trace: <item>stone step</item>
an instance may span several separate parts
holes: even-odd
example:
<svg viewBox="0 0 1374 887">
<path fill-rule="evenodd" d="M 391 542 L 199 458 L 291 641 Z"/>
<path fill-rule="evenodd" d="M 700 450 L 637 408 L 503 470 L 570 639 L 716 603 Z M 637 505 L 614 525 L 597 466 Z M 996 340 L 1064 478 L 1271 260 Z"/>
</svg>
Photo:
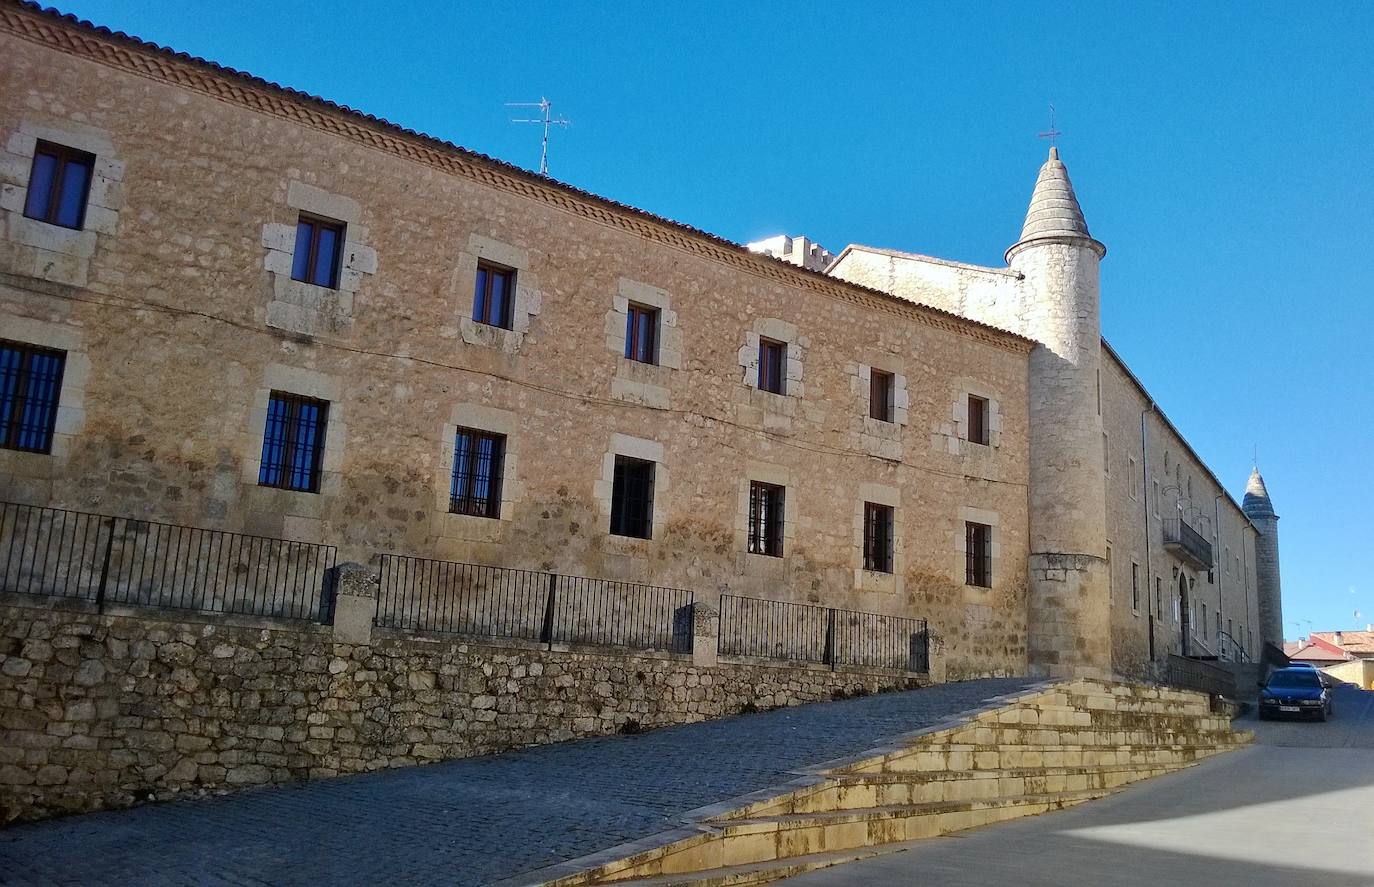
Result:
<svg viewBox="0 0 1374 887">
<path fill-rule="evenodd" d="M 1152 766 L 1161 764 L 1184 763 L 1244 744 L 1225 736 L 1195 742 L 1145 745 L 1107 744 L 1068 746 L 1053 744 L 1034 744 L 978 746 L 948 746 L 933 748 L 916 748 L 857 763 L 837 772 L 849 773 L 930 771 L 997 770 L 1051 767 Z"/>
<path fill-rule="evenodd" d="M 1206 730 L 1224 730 L 1230 726 L 1230 719 L 1220 714 L 1144 713 L 1105 709 L 1083 709 L 1066 706 L 1025 705 L 1015 707 L 970 720 L 968 724 L 940 732 L 945 734 L 962 730 L 1004 727 L 1033 726 L 1056 728 L 1105 726 L 1118 727 L 1142 727 L 1148 725 L 1166 725 L 1175 729 Z"/>
<path fill-rule="evenodd" d="M 687 873 L 651 876 L 626 880 L 595 882 L 638 887 L 743 887 L 767 883 L 835 865 L 860 860 L 888 852 L 888 848 L 874 847 L 852 850 L 823 852 L 781 860 L 775 860 Z"/>
<path fill-rule="evenodd" d="M 939 740 L 921 743 L 935 748 L 960 744 L 990 746 L 1038 744 L 1043 745 L 1057 744 L 1065 746 L 1112 745 L 1190 744 L 1195 740 L 1213 745 L 1233 733 L 1228 727 L 1214 730 L 1197 729 L 1189 725 L 1179 728 L 1166 724 L 1154 729 L 1086 726 L 1052 727 L 1021 725 L 1002 725 L 973 728 L 953 732 Z"/>
</svg>

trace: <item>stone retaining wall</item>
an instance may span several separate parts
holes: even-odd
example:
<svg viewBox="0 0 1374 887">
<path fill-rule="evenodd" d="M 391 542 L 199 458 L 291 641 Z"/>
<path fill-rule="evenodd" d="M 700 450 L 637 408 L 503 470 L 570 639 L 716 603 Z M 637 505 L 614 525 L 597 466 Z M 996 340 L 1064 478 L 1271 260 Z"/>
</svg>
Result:
<svg viewBox="0 0 1374 887">
<path fill-rule="evenodd" d="M 339 643 L 344 626 L 272 624 L 201 615 L 129 612 L 102 615 L 8 598 L 0 603 L 0 822 L 91 810 L 259 784 L 284 783 L 497 752 L 521 746 L 702 720 L 756 708 L 764 709 L 924 683 L 926 679 L 898 672 L 834 671 L 818 666 L 693 661 L 691 657 L 612 651 L 549 651 L 539 647 L 492 646 L 361 631 L 366 643 Z"/>
</svg>

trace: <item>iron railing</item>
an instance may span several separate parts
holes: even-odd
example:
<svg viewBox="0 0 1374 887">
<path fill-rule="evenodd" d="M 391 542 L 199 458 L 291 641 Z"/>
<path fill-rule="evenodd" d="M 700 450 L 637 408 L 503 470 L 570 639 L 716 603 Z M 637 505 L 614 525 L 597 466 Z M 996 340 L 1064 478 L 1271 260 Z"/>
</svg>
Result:
<svg viewBox="0 0 1374 887">
<path fill-rule="evenodd" d="M 1213 565 L 1213 551 L 1211 542 L 1195 530 L 1183 518 L 1171 518 L 1163 521 L 1163 540 L 1166 548 L 1182 554 L 1193 562 L 1198 569 L 1211 569 Z"/>
<path fill-rule="evenodd" d="M 1251 661 L 1251 657 L 1242 644 L 1235 639 L 1228 631 L 1218 629 L 1217 634 L 1218 658 L 1227 661 L 1246 663 Z"/>
<path fill-rule="evenodd" d="M 1170 654 L 1167 663 L 1166 683 L 1173 687 L 1198 691 L 1233 699 L 1237 698 L 1237 688 L 1235 675 L 1229 669 L 1201 660 Z"/>
<path fill-rule="evenodd" d="M 22 594 L 63 597 L 93 602 L 100 608 L 113 604 L 308 620 L 325 620 L 324 589 L 336 558 L 335 547 L 101 514 L 4 502 L 0 504 L 0 590 Z"/>
<path fill-rule="evenodd" d="M 867 666 L 926 673 L 929 669 L 929 637 L 926 619 L 862 612 L 819 606 L 722 594 L 720 601 L 719 655 L 816 662 L 829 665 Z"/>
<path fill-rule="evenodd" d="M 619 581 L 394 555 L 381 555 L 380 591 L 374 624 L 386 628 L 490 638 L 523 639 L 547 644 L 592 645 L 688 653 L 692 648 L 692 591 Z"/>
</svg>

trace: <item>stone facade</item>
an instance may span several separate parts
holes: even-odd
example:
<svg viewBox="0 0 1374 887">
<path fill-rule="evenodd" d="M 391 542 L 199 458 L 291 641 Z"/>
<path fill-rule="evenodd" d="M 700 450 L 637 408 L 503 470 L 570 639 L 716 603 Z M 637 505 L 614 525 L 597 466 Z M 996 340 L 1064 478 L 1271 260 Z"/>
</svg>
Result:
<svg viewBox="0 0 1374 887">
<path fill-rule="evenodd" d="M 347 643 L 348 625 L 299 626 L 229 619 L 158 617 L 145 612 L 104 615 L 0 602 L 0 823 L 247 786 L 371 771 L 504 751 L 515 747 L 685 723 L 731 714 L 919 685 L 925 678 L 893 672 L 832 670 L 818 666 L 725 662 L 699 666 L 688 656 L 547 650 L 532 646 L 495 646 L 377 632 L 365 643 Z"/>
<path fill-rule="evenodd" d="M 57 281 L 34 274 L 27 247 L 8 230 L 0 244 L 0 321 L 6 337 L 67 348 L 73 392 L 61 449 L 49 456 L 0 450 L 3 498 L 338 545 L 342 559 L 362 561 L 387 552 L 774 598 L 926 619 L 948 640 L 954 676 L 1024 671 L 1028 342 L 1021 337 L 810 272 L 378 122 L 16 6 L 0 8 L 0 140 L 18 145 L 34 127 L 79 130 L 111 164 L 119 217 L 92 237 L 84 276 Z M 257 484 L 268 397 L 275 390 L 327 400 L 329 414 L 319 493 L 290 492 Z M 448 513 L 447 501 L 456 427 L 506 434 L 507 456 L 499 520 Z M 785 474 L 787 539 L 782 559 L 745 556 L 738 529 L 739 492 L 754 464 Z M 658 465 L 651 540 L 609 534 L 610 462 L 627 441 Z M 344 222 L 346 242 L 337 291 L 291 280 L 287 260 L 292 224 L 300 211 Z M 922 445 L 913 436 L 948 423 L 952 394 L 971 383 L 996 397 L 999 446 L 979 454 Z M 853 519 L 865 483 L 897 492 L 901 575 L 867 577 Z M 991 594 L 971 594 L 950 553 L 963 507 L 997 513 L 1002 553 Z M 516 288 L 510 330 L 472 321 L 474 274 L 480 260 L 513 270 Z M 853 385 L 860 365 L 899 373 L 902 423 L 875 433 Z M 659 309 L 658 366 L 623 358 L 624 312 L 631 301 Z M 789 342 L 785 394 L 756 391 L 758 336 Z M 4 168 L 15 188 L 29 175 L 21 157 Z"/>
</svg>

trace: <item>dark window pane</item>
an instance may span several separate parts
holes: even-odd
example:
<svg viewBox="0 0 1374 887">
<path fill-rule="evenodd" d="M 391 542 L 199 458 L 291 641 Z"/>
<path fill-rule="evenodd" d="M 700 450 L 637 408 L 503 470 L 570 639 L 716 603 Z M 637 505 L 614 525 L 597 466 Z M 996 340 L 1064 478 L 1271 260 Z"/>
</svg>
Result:
<svg viewBox="0 0 1374 887">
<path fill-rule="evenodd" d="M 491 281 L 488 310 L 488 323 L 502 327 L 506 326 L 509 277 L 504 273 L 495 273 L 490 276 Z"/>
<path fill-rule="evenodd" d="M 473 320 L 480 322 L 486 322 L 487 312 L 486 306 L 490 272 L 487 268 L 479 265 L 477 270 L 474 297 Z"/>
<path fill-rule="evenodd" d="M 88 164 L 76 160 L 68 159 L 63 165 L 63 174 L 58 197 L 59 205 L 56 212 L 55 221 L 61 225 L 76 228 L 82 224 L 91 168 Z"/>
<path fill-rule="evenodd" d="M 785 362 L 785 344 L 762 339 L 760 343 L 758 387 L 762 390 L 780 394 L 784 392 L 783 377 Z"/>
<path fill-rule="evenodd" d="M 0 343 L 0 447 L 43 453 L 50 452 L 56 420 L 66 353 L 15 343 Z"/>
<path fill-rule="evenodd" d="M 625 356 L 630 359 L 646 363 L 656 363 L 656 337 L 658 321 L 658 310 L 631 304 L 628 309 Z"/>
<path fill-rule="evenodd" d="M 31 218 L 47 220 L 49 212 L 49 204 L 58 167 L 58 159 L 52 154 L 41 152 L 35 154 L 28 189 L 24 214 Z"/>
<path fill-rule="evenodd" d="M 783 552 L 784 487 L 760 482 L 751 482 L 748 545 L 749 553 L 780 557 Z"/>
<path fill-rule="evenodd" d="M 451 479 L 450 512 L 493 518 L 499 517 L 505 436 L 468 429 L 459 429 L 455 437 L 453 472 Z"/>
<path fill-rule="evenodd" d="M 876 370 L 871 370 L 870 399 L 870 417 L 876 420 L 888 422 L 892 421 L 892 398 L 894 377 L 888 373 Z"/>
<path fill-rule="evenodd" d="M 652 530 L 653 488 L 654 463 L 621 456 L 616 456 L 612 498 L 611 534 L 641 538 L 650 538 Z"/>
<path fill-rule="evenodd" d="M 894 511 L 892 507 L 873 503 L 865 503 L 864 518 L 864 553 L 865 569 L 878 572 L 892 572 L 892 563 L 894 525 Z"/>
<path fill-rule="evenodd" d="M 311 246 L 313 239 L 314 225 L 308 221 L 302 220 L 298 222 L 296 239 L 293 258 L 292 278 L 296 280 L 307 281 Z"/>
<path fill-rule="evenodd" d="M 315 493 L 319 486 L 319 476 L 326 431 L 328 403 L 295 395 L 273 392 L 269 399 L 259 476 L 260 485 Z"/>
<path fill-rule="evenodd" d="M 336 285 L 335 271 L 337 267 L 340 229 L 326 225 L 317 225 L 317 241 L 315 259 L 311 282 L 321 286 L 332 287 Z"/>
</svg>

